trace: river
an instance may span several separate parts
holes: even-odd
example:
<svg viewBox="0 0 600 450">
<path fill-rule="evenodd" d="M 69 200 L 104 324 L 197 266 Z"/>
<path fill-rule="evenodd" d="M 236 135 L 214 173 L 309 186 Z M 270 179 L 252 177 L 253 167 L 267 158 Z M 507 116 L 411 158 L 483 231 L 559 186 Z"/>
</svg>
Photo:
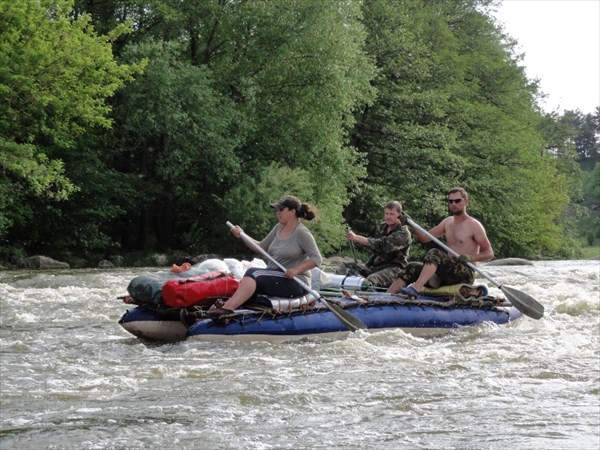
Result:
<svg viewBox="0 0 600 450">
<path fill-rule="evenodd" d="M 488 324 L 427 338 L 414 337 L 397 330 L 372 333 L 359 332 L 343 339 L 327 340 L 314 338 L 282 344 L 226 342 L 220 343 L 185 342 L 161 345 L 144 343 L 123 330 L 117 322 L 128 306 L 115 298 L 124 293 L 130 279 L 148 269 L 41 271 L 0 271 L 0 449 L 503 449 L 599 449 L 600 443 L 600 261 L 551 261 L 519 266 L 488 266 L 483 269 L 497 281 L 527 293 L 546 306 L 546 316 L 538 321 L 526 317 L 510 328 Z"/>
</svg>

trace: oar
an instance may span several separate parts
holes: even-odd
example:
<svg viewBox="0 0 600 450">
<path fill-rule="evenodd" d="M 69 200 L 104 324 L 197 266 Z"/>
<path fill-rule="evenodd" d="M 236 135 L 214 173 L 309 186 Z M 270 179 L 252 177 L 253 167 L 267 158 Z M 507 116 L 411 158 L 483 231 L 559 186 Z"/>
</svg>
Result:
<svg viewBox="0 0 600 450">
<path fill-rule="evenodd" d="M 521 312 L 526 315 L 535 319 L 539 319 L 543 317 L 544 311 L 544 306 L 529 295 L 513 288 L 501 285 L 473 264 L 469 262 L 467 264 L 471 269 L 476 271 L 500 289 L 512 305 Z M 452 249 L 436 238 L 427 231 L 415 223 L 411 219 L 407 219 L 408 224 L 412 227 L 421 232 L 452 255 L 456 257 L 460 256 L 457 252 Z"/>
<path fill-rule="evenodd" d="M 292 278 L 305 290 L 321 301 L 350 331 L 356 331 L 360 329 L 366 329 L 367 327 L 364 323 L 337 305 L 328 302 L 316 291 L 311 288 L 298 277 Z M 250 246 L 256 251 L 267 258 L 285 272 L 287 269 L 270 255 L 251 238 L 242 231 L 239 236 Z M 235 226 L 228 220 L 227 225 L 230 229 Z"/>
</svg>

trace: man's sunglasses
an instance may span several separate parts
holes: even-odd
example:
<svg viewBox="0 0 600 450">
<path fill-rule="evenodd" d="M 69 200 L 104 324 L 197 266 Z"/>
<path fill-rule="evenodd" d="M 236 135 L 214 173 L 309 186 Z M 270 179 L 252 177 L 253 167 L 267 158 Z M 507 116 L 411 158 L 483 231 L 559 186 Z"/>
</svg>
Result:
<svg viewBox="0 0 600 450">
<path fill-rule="evenodd" d="M 448 204 L 456 203 L 457 204 L 461 202 L 462 202 L 463 199 L 461 198 L 457 198 L 459 199 L 447 199 Z"/>
</svg>

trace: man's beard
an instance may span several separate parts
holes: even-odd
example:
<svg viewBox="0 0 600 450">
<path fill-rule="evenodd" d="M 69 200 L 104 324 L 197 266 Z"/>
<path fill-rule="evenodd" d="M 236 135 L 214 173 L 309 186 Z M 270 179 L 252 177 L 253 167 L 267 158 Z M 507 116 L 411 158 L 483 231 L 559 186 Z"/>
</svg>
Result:
<svg viewBox="0 0 600 450">
<path fill-rule="evenodd" d="M 450 214 L 453 216 L 460 216 L 464 214 L 465 212 L 465 211 L 463 208 L 462 210 L 450 211 Z"/>
</svg>

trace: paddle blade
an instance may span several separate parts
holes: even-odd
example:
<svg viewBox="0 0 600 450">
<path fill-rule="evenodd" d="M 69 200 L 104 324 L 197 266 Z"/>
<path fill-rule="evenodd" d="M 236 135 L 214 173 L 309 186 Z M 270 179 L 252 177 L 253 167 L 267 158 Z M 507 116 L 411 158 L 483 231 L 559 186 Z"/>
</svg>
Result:
<svg viewBox="0 0 600 450">
<path fill-rule="evenodd" d="M 361 321 L 357 318 L 346 311 L 337 305 L 327 302 L 325 299 L 321 298 L 322 303 L 335 315 L 336 315 L 341 322 L 351 331 L 356 331 L 360 329 L 367 329 L 367 326 Z"/>
<path fill-rule="evenodd" d="M 505 286 L 500 286 L 500 288 L 512 305 L 522 313 L 532 318 L 537 320 L 543 317 L 544 313 L 544 306 L 529 295 L 516 289 Z"/>
</svg>

